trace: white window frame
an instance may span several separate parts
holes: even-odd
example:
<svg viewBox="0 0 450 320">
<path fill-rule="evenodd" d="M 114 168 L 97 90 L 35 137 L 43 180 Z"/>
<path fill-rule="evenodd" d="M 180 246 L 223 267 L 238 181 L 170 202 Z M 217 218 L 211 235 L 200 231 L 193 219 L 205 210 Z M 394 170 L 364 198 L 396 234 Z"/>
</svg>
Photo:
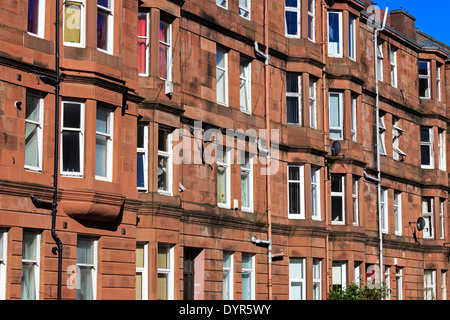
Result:
<svg viewBox="0 0 450 320">
<path fill-rule="evenodd" d="M 388 227 L 389 223 L 388 218 L 388 189 L 386 188 L 381 188 L 380 199 L 380 205 L 381 213 L 380 211 L 382 233 L 388 233 Z"/>
<path fill-rule="evenodd" d="M 218 147 L 217 150 L 218 152 L 224 152 L 224 160 L 227 162 L 222 162 L 218 159 L 222 157 L 217 157 L 217 167 L 221 167 L 225 169 L 225 177 L 226 187 L 225 202 L 219 202 L 219 196 L 217 193 L 217 203 L 218 207 L 229 209 L 230 208 L 231 200 L 231 185 L 230 187 L 231 181 L 231 175 L 230 150 L 225 149 L 222 151 L 220 151 Z"/>
<path fill-rule="evenodd" d="M 243 0 L 248 2 L 246 3 L 249 5 L 245 6 L 246 5 L 241 4 L 242 0 L 239 0 L 239 15 L 244 18 L 248 20 L 251 20 L 251 0 Z M 242 11 L 244 13 L 241 13 L 241 9 Z"/>
<path fill-rule="evenodd" d="M 306 259 L 304 258 L 290 258 L 289 261 L 289 300 L 294 300 L 295 297 L 292 294 L 293 283 L 300 283 L 302 287 L 301 294 L 301 300 L 306 300 Z M 296 265 L 301 264 L 301 273 L 303 274 L 294 274 L 293 268 L 294 262 Z"/>
<path fill-rule="evenodd" d="M 99 12 L 100 12 L 104 13 L 108 20 L 107 23 L 107 30 L 106 49 L 100 48 L 97 45 L 97 48 L 99 51 L 111 54 L 113 53 L 114 27 L 114 0 L 109 0 L 110 2 L 110 7 L 104 7 L 100 5 L 97 2 L 97 16 Z"/>
<path fill-rule="evenodd" d="M 391 76 L 391 86 L 397 88 L 398 86 L 397 66 L 397 55 L 398 49 L 396 48 L 391 45 L 390 48 L 390 64 L 391 70 L 390 74 Z"/>
<path fill-rule="evenodd" d="M 92 300 L 96 300 L 97 298 L 97 284 L 98 262 L 98 240 L 88 236 L 79 236 L 77 240 L 78 241 L 79 239 L 83 239 L 87 241 L 92 241 L 93 249 L 93 263 L 88 264 L 86 263 L 82 263 L 76 262 L 77 268 L 77 288 L 80 286 L 79 281 L 80 281 L 79 276 L 80 278 L 81 274 L 79 271 L 80 267 L 90 268 L 91 272 L 92 282 Z M 77 250 L 78 248 L 78 242 L 77 244 Z"/>
<path fill-rule="evenodd" d="M 392 127 L 393 147 L 393 159 L 397 161 L 399 161 L 403 159 L 403 157 L 406 157 L 406 153 L 402 151 L 399 147 L 400 143 L 400 137 L 404 131 L 398 124 L 400 121 L 400 119 L 394 116 L 392 118 Z"/>
<path fill-rule="evenodd" d="M 288 188 L 287 193 L 288 218 L 289 219 L 304 219 L 305 217 L 305 194 L 304 185 L 305 181 L 304 176 L 304 165 L 288 165 L 287 168 L 287 184 Z M 290 201 L 290 195 L 289 197 L 290 191 L 289 192 L 290 186 L 290 184 L 299 184 L 299 193 L 300 191 L 299 199 L 300 203 L 298 204 L 300 207 L 300 213 L 291 213 L 290 206 L 289 207 Z M 300 180 L 290 180 L 289 177 L 289 172 L 290 168 L 298 168 L 299 170 Z"/>
<path fill-rule="evenodd" d="M 403 268 L 399 267 L 396 267 L 396 295 L 397 295 L 396 299 L 399 300 L 403 300 Z"/>
<path fill-rule="evenodd" d="M 2 229 L 0 229 L 0 244 L 1 248 L 0 263 L 0 300 L 5 300 L 6 298 L 6 284 L 7 276 L 6 278 L 7 268 L 7 258 L 8 254 L 7 250 L 8 246 L 8 234 L 6 230 Z"/>
<path fill-rule="evenodd" d="M 174 300 L 174 257 L 175 259 L 174 250 L 174 246 L 170 244 L 162 243 L 158 243 L 158 250 L 159 252 L 159 247 L 164 247 L 168 248 L 169 268 L 158 268 L 157 270 L 157 274 L 167 274 L 168 276 L 167 293 L 167 300 Z"/>
<path fill-rule="evenodd" d="M 379 137 L 378 146 L 380 155 L 385 156 L 387 155 L 386 151 L 385 138 L 386 127 L 385 122 L 385 112 L 380 111 L 379 114 L 379 129 L 378 127 L 379 133 Z"/>
<path fill-rule="evenodd" d="M 440 226 L 440 239 L 445 239 L 445 215 L 444 217 L 445 211 L 444 212 L 445 204 L 445 199 L 442 199 L 442 197 L 439 201 L 439 208 Z"/>
<path fill-rule="evenodd" d="M 141 147 L 137 146 L 137 155 L 142 155 L 143 157 L 143 172 L 144 186 L 142 187 L 137 186 L 138 191 L 143 191 L 147 192 L 148 190 L 148 125 L 146 124 L 138 123 L 138 127 L 143 127 L 143 146 Z M 138 171 L 136 174 L 139 175 Z M 139 130 L 138 133 L 139 135 Z"/>
<path fill-rule="evenodd" d="M 228 53 L 224 48 L 217 46 L 216 49 L 216 99 L 217 103 L 226 106 L 228 106 Z M 224 79 L 224 91 L 223 93 L 224 97 L 224 101 L 219 101 L 219 96 L 218 89 L 219 91 L 217 76 L 219 72 L 223 73 Z M 218 65 L 217 62 L 217 55 L 222 53 L 223 57 L 223 67 Z"/>
<path fill-rule="evenodd" d="M 242 265 L 242 274 L 246 273 L 251 275 L 250 276 L 251 286 L 250 291 L 251 289 L 250 296 L 250 300 L 255 300 L 256 294 L 255 290 L 256 284 L 255 260 L 255 256 L 256 255 L 252 254 L 243 253 L 242 256 L 242 261 L 244 256 L 250 256 L 251 258 L 251 268 L 244 268 Z M 242 293 L 242 299 L 243 297 L 243 291 Z"/>
<path fill-rule="evenodd" d="M 343 290 L 346 288 L 347 280 L 347 262 L 341 261 L 333 261 L 332 264 L 332 283 L 333 287 L 336 284 L 340 285 Z M 335 279 L 334 275 L 339 275 L 341 281 L 340 283 L 336 282 L 335 283 Z"/>
<path fill-rule="evenodd" d="M 216 5 L 222 8 L 227 9 L 228 9 L 228 0 L 216 0 Z M 224 3 L 224 5 L 221 4 Z"/>
<path fill-rule="evenodd" d="M 313 78 L 310 75 L 309 80 L 309 103 L 310 123 L 310 127 L 314 129 L 318 129 L 318 118 L 317 97 L 317 80 Z"/>
<path fill-rule="evenodd" d="M 360 179 L 358 177 L 354 176 L 352 180 L 352 199 L 353 219 L 353 225 L 358 226 L 359 224 L 359 183 Z"/>
<path fill-rule="evenodd" d="M 315 24 L 316 0 L 308 0 L 308 39 L 313 42 L 315 42 Z"/>
<path fill-rule="evenodd" d="M 402 235 L 402 192 L 395 190 L 394 193 L 394 219 L 395 231 L 395 235 L 400 236 Z"/>
<path fill-rule="evenodd" d="M 311 166 L 311 205 L 312 219 L 320 221 L 321 219 L 321 193 L 320 189 L 321 183 L 321 168 L 319 167 Z"/>
<path fill-rule="evenodd" d="M 246 173 L 247 175 L 249 189 L 248 187 L 248 194 L 249 206 L 245 206 L 243 205 L 242 196 L 242 189 L 241 192 L 241 210 L 244 211 L 249 212 L 253 212 L 253 159 L 254 158 L 249 155 L 248 156 L 248 167 L 245 166 L 245 158 L 242 162 L 242 152 L 241 155 L 241 189 L 242 187 L 242 173 Z M 245 153 L 244 156 L 245 157 Z"/>
<path fill-rule="evenodd" d="M 159 146 L 157 146 L 158 148 L 158 160 L 157 167 L 159 164 L 159 157 L 163 157 L 163 158 L 167 159 L 167 181 L 167 190 L 161 189 L 157 186 L 158 192 L 160 194 L 171 196 L 173 195 L 173 161 L 172 138 L 172 132 L 171 132 L 167 129 L 163 128 L 159 128 L 158 131 L 158 136 L 160 130 L 166 132 L 167 136 L 166 144 L 168 150 L 159 150 Z M 157 173 L 158 171 L 158 166 L 157 168 Z"/>
<path fill-rule="evenodd" d="M 443 171 L 447 171 L 446 168 L 446 130 L 440 129 L 438 129 L 438 158 L 439 164 L 438 162 L 439 169 Z"/>
<path fill-rule="evenodd" d="M 422 197 L 422 217 L 424 218 L 425 222 L 425 227 L 423 230 L 423 238 L 426 239 L 433 239 L 435 238 L 434 225 L 434 198 L 432 197 Z M 427 211 L 429 210 L 425 207 L 428 207 L 427 202 L 430 201 L 430 205 L 431 211 Z M 427 231 L 427 226 L 431 230 Z"/>
<path fill-rule="evenodd" d="M 313 261 L 313 300 L 322 300 L 322 261 L 323 260 L 314 258 Z M 319 289 L 318 290 L 317 295 L 316 294 L 314 286 Z"/>
<path fill-rule="evenodd" d="M 287 91 L 288 89 L 286 85 L 286 120 L 287 124 L 292 125 L 297 125 L 301 126 L 303 122 L 302 119 L 302 79 L 301 74 L 291 73 L 286 73 L 286 82 L 288 77 L 288 76 L 297 77 L 298 83 L 298 87 L 296 92 L 292 91 Z M 288 97 L 292 98 L 296 98 L 298 101 L 298 122 L 288 122 L 288 108 L 287 103 Z"/>
<path fill-rule="evenodd" d="M 327 17 L 328 19 L 328 25 L 327 29 L 328 35 L 328 56 L 333 57 L 342 58 L 343 56 L 343 29 L 342 16 L 342 12 L 340 11 L 328 11 Z M 330 16 L 335 14 L 338 16 L 339 32 L 339 42 L 336 47 L 337 51 L 338 52 L 334 52 L 334 50 L 331 50 L 331 46 L 330 37 Z"/>
<path fill-rule="evenodd" d="M 447 300 L 447 270 L 441 270 L 441 300 Z"/>
<path fill-rule="evenodd" d="M 424 300 L 435 300 L 437 299 L 436 292 L 436 270 L 424 270 Z M 431 293 L 431 296 L 429 296 L 429 293 Z"/>
<path fill-rule="evenodd" d="M 60 139 L 61 143 L 60 150 L 60 173 L 62 176 L 79 177 L 83 177 L 84 171 L 84 157 L 85 141 L 84 137 L 85 125 L 85 103 L 74 101 L 66 100 L 61 103 L 62 106 L 61 111 L 61 128 Z M 72 171 L 64 171 L 63 166 L 63 158 L 64 160 L 63 147 L 64 142 L 63 139 L 63 133 L 67 131 L 74 132 L 78 132 L 80 144 L 79 148 L 80 148 L 79 152 L 80 172 Z M 80 128 L 73 128 L 64 126 L 64 104 L 76 104 L 80 105 Z"/>
<path fill-rule="evenodd" d="M 39 0 L 38 7 L 38 14 L 37 33 L 35 33 L 27 31 L 28 34 L 41 38 L 44 38 L 45 34 L 45 16 L 46 18 L 45 10 L 45 6 L 46 0 Z M 28 0 L 27 2 L 27 15 L 28 13 Z M 27 29 L 28 31 L 28 27 L 27 25 Z"/>
<path fill-rule="evenodd" d="M 28 170 L 35 171 L 42 171 L 43 151 L 43 137 L 44 115 L 44 100 L 42 96 L 38 94 L 31 93 L 32 92 L 27 92 L 26 95 L 27 102 L 29 97 L 35 99 L 39 99 L 38 106 L 39 110 L 38 111 L 39 121 L 36 121 L 25 118 L 25 128 L 27 124 L 35 126 L 37 131 L 37 138 L 38 166 L 35 166 L 24 164 L 24 168 Z M 26 146 L 26 140 L 24 146 Z M 25 157 L 26 152 L 23 156 Z M 27 105 L 28 107 L 28 103 L 26 103 Z"/>
<path fill-rule="evenodd" d="M 332 224 L 341 224 L 341 225 L 345 224 L 346 219 L 345 204 L 345 175 L 341 174 L 332 174 L 332 176 L 338 177 L 342 180 L 340 182 L 342 190 L 343 191 L 331 191 L 331 185 L 330 188 L 330 198 L 337 197 L 341 197 L 342 199 L 342 209 L 341 207 L 342 213 L 342 220 L 332 220 Z M 333 208 L 331 204 L 330 206 L 331 212 L 331 218 L 333 215 Z M 333 202 L 331 200 L 330 204 Z M 331 180 L 330 178 L 330 182 L 331 184 Z"/>
<path fill-rule="evenodd" d="M 166 70 L 166 76 L 165 78 L 160 76 L 159 74 L 160 79 L 162 79 L 171 82 L 172 80 L 173 48 L 173 23 L 168 20 L 169 19 L 160 18 L 160 24 L 164 23 L 168 25 L 168 41 L 166 42 L 162 41 L 158 36 L 159 45 L 158 49 L 161 45 L 168 48 L 167 52 L 167 56 L 165 56 Z M 159 69 L 159 65 L 158 63 L 158 67 Z"/>
<path fill-rule="evenodd" d="M 390 278 L 390 266 L 386 265 L 385 267 L 384 278 L 385 287 L 387 290 L 387 295 L 383 298 L 386 300 L 390 300 L 391 291 Z"/>
<path fill-rule="evenodd" d="M 106 176 L 102 176 L 95 174 L 95 179 L 100 180 L 108 181 L 112 181 L 113 171 L 113 147 L 114 125 L 114 112 L 109 109 L 109 108 L 101 106 L 97 106 L 97 110 L 102 109 L 107 112 L 108 116 L 107 120 L 109 128 L 109 132 L 103 132 L 96 130 L 96 135 L 102 136 L 107 139 L 107 155 L 106 153 L 107 161 Z"/>
<path fill-rule="evenodd" d="M 421 168 L 426 169 L 434 169 L 434 132 L 433 127 L 421 126 L 420 131 L 424 129 L 429 130 L 429 141 L 422 141 L 422 139 L 420 139 L 420 143 L 421 149 L 423 146 L 428 147 L 429 151 L 430 163 L 429 165 L 425 164 L 422 164 L 422 158 L 421 161 Z"/>
<path fill-rule="evenodd" d="M 226 273 L 229 275 L 227 279 L 228 281 L 228 296 L 226 296 L 223 292 L 223 297 L 222 295 L 223 300 L 234 300 L 234 254 L 233 252 L 229 252 L 223 251 L 223 256 L 222 263 L 225 259 L 225 255 L 228 255 L 230 260 L 230 267 L 225 266 L 223 262 L 222 266 L 224 275 Z M 225 288 L 224 281 L 223 283 L 223 289 Z"/>
<path fill-rule="evenodd" d="M 41 235 L 38 233 L 25 231 L 23 232 L 24 236 L 26 234 L 30 235 L 34 237 L 34 243 L 36 246 L 35 250 L 36 254 L 36 255 L 35 259 L 23 259 L 23 256 L 22 259 L 22 267 L 24 263 L 27 264 L 31 264 L 33 265 L 34 273 L 34 285 L 35 289 L 34 289 L 36 296 L 34 300 L 40 300 L 40 292 L 39 288 L 40 288 L 40 258 Z M 22 244 L 23 246 L 23 241 Z"/>
<path fill-rule="evenodd" d="M 149 273 L 148 264 L 148 243 L 144 242 L 138 242 L 136 247 L 141 246 L 143 249 L 143 267 L 137 267 L 136 265 L 136 274 L 141 274 L 141 278 L 142 300 L 148 300 L 148 271 Z"/>
<path fill-rule="evenodd" d="M 361 283 L 361 277 L 362 279 L 361 272 L 361 266 L 362 266 L 361 262 L 357 261 L 354 261 L 354 283 L 358 285 L 358 287 Z"/>
<path fill-rule="evenodd" d="M 422 99 L 429 99 L 431 98 L 431 94 L 430 75 L 430 62 L 428 61 L 419 60 L 418 65 L 422 64 L 420 63 L 425 63 L 427 66 L 427 74 L 425 75 L 420 75 L 420 73 L 418 74 L 419 82 L 419 98 Z M 420 79 L 426 79 L 427 81 L 427 88 L 425 96 L 420 96 Z"/>
<path fill-rule="evenodd" d="M 330 139 L 335 140 L 343 140 L 344 136 L 343 123 L 344 114 L 343 116 L 344 105 L 343 107 L 344 100 L 344 96 L 343 92 L 337 91 L 330 91 L 329 94 L 329 111 L 331 108 L 331 96 L 337 96 L 339 104 L 338 109 L 339 115 L 338 113 L 339 119 L 338 117 L 339 126 L 337 127 L 332 127 L 331 124 L 331 118 L 332 114 L 333 113 L 329 112 L 329 121 L 330 125 L 329 129 L 330 135 Z M 337 136 L 333 135 L 336 134 Z"/>
<path fill-rule="evenodd" d="M 240 111 L 251 114 L 252 110 L 251 103 L 252 99 L 251 98 L 251 90 L 252 86 L 251 81 L 251 63 L 249 60 L 241 58 L 240 63 Z M 245 96 L 242 98 L 242 90 L 246 91 L 245 92 Z M 243 107 L 242 102 L 244 102 L 244 106 Z"/>
<path fill-rule="evenodd" d="M 351 99 L 351 137 L 352 141 L 357 142 L 357 112 L 358 100 L 357 96 L 352 94 Z"/>
<path fill-rule="evenodd" d="M 285 12 L 284 16 L 285 26 L 285 37 L 290 38 L 297 38 L 297 39 L 301 37 L 301 22 L 300 24 L 301 18 L 301 2 L 300 0 L 296 0 L 297 2 L 297 6 L 295 7 L 290 7 L 285 5 Z M 293 35 L 288 33 L 288 29 L 286 17 L 286 12 L 295 12 L 297 15 L 297 27 L 298 33 L 297 35 Z"/>
<path fill-rule="evenodd" d="M 140 73 L 137 75 L 142 76 L 149 76 L 150 52 L 150 12 L 146 10 L 145 11 L 140 9 L 138 13 L 139 14 L 145 14 L 146 18 L 146 36 L 139 36 L 138 34 L 138 40 L 142 39 L 145 40 L 145 47 L 146 45 L 145 54 L 145 58 L 144 56 L 145 61 L 146 69 L 144 73 Z"/>
<path fill-rule="evenodd" d="M 68 46 L 84 48 L 85 47 L 86 21 L 86 7 L 85 0 L 64 0 L 63 17 L 63 41 L 65 46 Z M 80 41 L 79 43 L 75 43 L 64 41 L 64 31 L 67 26 L 66 24 L 70 21 L 66 21 L 66 5 L 71 2 L 78 3 L 80 6 Z"/>
<path fill-rule="evenodd" d="M 349 14 L 349 58 L 354 61 L 356 61 L 356 53 L 357 47 L 356 43 L 357 39 L 356 26 L 356 17 L 351 14 Z"/>
<path fill-rule="evenodd" d="M 377 80 L 383 82 L 384 77 L 383 72 L 384 74 L 383 67 L 383 62 L 384 58 L 383 49 L 383 42 L 380 41 L 377 45 L 377 75 L 376 73 Z"/>
<path fill-rule="evenodd" d="M 436 69 L 437 74 L 436 75 L 436 79 L 437 87 L 436 85 L 437 95 L 437 101 L 441 101 L 442 95 L 442 90 L 441 92 L 442 87 L 441 80 L 441 73 L 442 67 L 440 64 Z"/>
</svg>

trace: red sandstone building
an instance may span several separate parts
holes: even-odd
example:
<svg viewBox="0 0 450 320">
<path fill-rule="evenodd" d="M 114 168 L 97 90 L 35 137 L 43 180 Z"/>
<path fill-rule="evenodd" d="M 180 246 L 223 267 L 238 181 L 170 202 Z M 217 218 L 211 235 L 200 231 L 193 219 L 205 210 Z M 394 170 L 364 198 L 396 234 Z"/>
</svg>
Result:
<svg viewBox="0 0 450 320">
<path fill-rule="evenodd" d="M 60 2 L 59 65 L 60 86 L 58 142 L 55 138 L 55 86 L 42 80 L 56 76 L 55 1 L 43 0 L 7 0 L 0 3 L 0 299 L 56 299 L 58 288 L 58 259 L 53 248 L 51 210 L 34 206 L 29 195 L 50 202 L 54 191 L 54 148 L 57 143 L 57 212 L 55 229 L 63 245 L 61 299 L 327 299 L 329 288 L 355 281 L 367 283 L 375 270 L 390 289 L 389 299 L 447 299 L 449 256 L 447 149 L 447 79 L 450 75 L 449 48 L 416 29 L 413 17 L 403 10 L 390 11 L 385 28 L 378 31 L 384 12 L 374 11 L 369 0 L 296 0 L 284 1 L 190 0 L 75 0 Z M 203 157 L 209 153 L 215 157 L 213 162 Z"/>
</svg>

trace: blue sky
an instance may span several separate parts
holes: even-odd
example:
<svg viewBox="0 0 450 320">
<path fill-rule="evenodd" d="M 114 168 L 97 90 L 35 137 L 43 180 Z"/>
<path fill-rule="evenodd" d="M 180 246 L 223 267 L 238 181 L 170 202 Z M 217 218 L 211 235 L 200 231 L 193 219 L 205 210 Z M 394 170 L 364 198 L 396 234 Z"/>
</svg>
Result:
<svg viewBox="0 0 450 320">
<path fill-rule="evenodd" d="M 407 11 L 416 18 L 416 28 L 417 28 L 436 39 L 450 46 L 450 0 L 430 0 L 426 1 L 422 0 L 372 0 L 372 2 L 377 4 L 382 10 L 389 6 L 389 11 L 395 10 L 401 7 Z"/>
</svg>

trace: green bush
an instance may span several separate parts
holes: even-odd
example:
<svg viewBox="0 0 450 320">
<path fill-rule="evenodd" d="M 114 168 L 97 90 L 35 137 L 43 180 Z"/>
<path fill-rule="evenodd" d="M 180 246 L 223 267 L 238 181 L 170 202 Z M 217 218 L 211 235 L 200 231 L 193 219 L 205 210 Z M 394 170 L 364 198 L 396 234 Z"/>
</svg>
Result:
<svg viewBox="0 0 450 320">
<path fill-rule="evenodd" d="M 343 289 L 337 286 L 334 287 L 330 287 L 330 291 L 328 297 L 329 300 L 380 300 L 387 297 L 390 291 L 384 283 L 380 287 L 372 286 L 374 287 L 363 286 L 362 282 L 360 285 L 353 282 L 347 284 L 345 288 Z"/>
</svg>

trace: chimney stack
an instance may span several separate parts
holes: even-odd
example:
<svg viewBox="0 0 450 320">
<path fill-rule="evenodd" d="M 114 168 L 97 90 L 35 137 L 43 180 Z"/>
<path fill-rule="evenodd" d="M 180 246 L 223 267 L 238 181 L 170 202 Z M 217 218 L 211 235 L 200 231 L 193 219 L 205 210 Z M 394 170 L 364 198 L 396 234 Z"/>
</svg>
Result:
<svg viewBox="0 0 450 320">
<path fill-rule="evenodd" d="M 412 40 L 416 41 L 416 33 L 415 22 L 416 18 L 411 15 L 404 9 L 395 10 L 390 12 L 390 26 Z"/>
</svg>

